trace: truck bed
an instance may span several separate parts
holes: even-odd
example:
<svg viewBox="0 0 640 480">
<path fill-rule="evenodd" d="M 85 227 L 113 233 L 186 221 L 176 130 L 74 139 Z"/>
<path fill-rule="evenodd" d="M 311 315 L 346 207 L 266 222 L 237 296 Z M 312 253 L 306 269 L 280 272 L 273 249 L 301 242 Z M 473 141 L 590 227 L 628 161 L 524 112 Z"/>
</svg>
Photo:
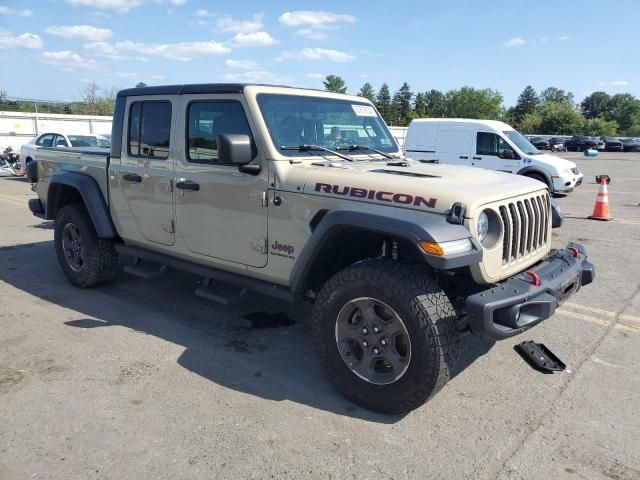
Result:
<svg viewBox="0 0 640 480">
<path fill-rule="evenodd" d="M 108 171 L 110 150 L 98 147 L 42 147 L 35 151 L 34 158 L 38 163 L 38 178 L 42 180 L 48 179 L 52 175 L 59 170 L 74 171 L 89 175 L 97 182 L 105 200 L 108 201 Z M 47 199 L 48 181 L 38 181 L 36 191 L 41 199 Z"/>
</svg>

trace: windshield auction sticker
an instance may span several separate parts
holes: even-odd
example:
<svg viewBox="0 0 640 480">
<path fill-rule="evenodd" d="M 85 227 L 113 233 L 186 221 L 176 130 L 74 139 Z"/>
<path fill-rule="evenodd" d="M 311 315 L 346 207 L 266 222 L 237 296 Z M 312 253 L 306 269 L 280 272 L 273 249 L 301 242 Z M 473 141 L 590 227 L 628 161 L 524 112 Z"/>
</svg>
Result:
<svg viewBox="0 0 640 480">
<path fill-rule="evenodd" d="M 368 105 L 365 105 L 353 104 L 351 106 L 355 114 L 360 117 L 375 117 L 377 116 L 375 110 L 372 106 Z"/>
</svg>

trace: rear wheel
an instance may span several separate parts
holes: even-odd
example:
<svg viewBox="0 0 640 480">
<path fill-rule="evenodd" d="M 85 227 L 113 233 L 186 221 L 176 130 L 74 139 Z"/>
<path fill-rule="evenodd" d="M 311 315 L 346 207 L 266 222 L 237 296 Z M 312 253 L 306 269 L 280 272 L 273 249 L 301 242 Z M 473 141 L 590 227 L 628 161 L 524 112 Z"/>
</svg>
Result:
<svg viewBox="0 0 640 480">
<path fill-rule="evenodd" d="M 312 317 L 312 326 L 320 362 L 331 381 L 340 392 L 355 403 L 374 411 L 390 414 L 405 413 L 420 406 L 443 387 L 449 379 L 457 356 L 459 333 L 456 327 L 457 315 L 447 296 L 440 287 L 427 273 L 424 266 L 386 260 L 370 260 L 353 265 L 338 273 L 323 286 L 316 301 Z"/>
<path fill-rule="evenodd" d="M 92 287 L 111 280 L 116 272 L 118 255 L 111 240 L 98 238 L 91 219 L 83 205 L 79 204 L 71 204 L 63 207 L 57 213 L 55 221 L 54 242 L 57 258 L 66 277 L 73 285 L 83 288 Z"/>
</svg>

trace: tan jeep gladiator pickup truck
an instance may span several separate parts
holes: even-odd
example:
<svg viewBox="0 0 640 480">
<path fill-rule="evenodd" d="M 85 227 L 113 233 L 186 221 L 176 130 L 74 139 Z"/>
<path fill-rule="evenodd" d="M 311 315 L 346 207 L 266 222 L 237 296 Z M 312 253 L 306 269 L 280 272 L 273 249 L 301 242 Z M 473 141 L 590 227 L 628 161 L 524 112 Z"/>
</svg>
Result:
<svg viewBox="0 0 640 480">
<path fill-rule="evenodd" d="M 245 84 L 203 84 L 136 88 L 120 91 L 116 99 L 110 154 L 61 148 L 39 149 L 28 171 L 38 197 L 28 202 L 33 214 L 55 221 L 55 250 L 65 276 L 77 287 L 92 287 L 113 278 L 120 253 L 134 258 L 137 265 L 149 263 L 187 270 L 203 277 L 211 290 L 218 285 L 275 296 L 285 301 L 313 301 L 311 329 L 321 364 L 337 389 L 354 402 L 372 410 L 389 413 L 407 412 L 421 405 L 448 381 L 458 353 L 460 335 L 467 330 L 496 340 L 516 335 L 552 316 L 559 303 L 593 280 L 595 272 L 582 245 L 573 243 L 559 250 L 551 250 L 551 227 L 562 220 L 543 183 L 528 178 L 474 168 L 416 162 L 402 158 L 397 145 L 374 106 L 364 98 L 305 89 Z"/>
</svg>

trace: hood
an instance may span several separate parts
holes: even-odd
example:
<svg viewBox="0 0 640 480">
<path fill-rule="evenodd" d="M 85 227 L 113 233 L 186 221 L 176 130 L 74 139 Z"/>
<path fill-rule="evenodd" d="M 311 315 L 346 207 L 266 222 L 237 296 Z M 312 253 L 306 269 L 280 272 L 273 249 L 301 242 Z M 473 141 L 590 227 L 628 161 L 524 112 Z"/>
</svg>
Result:
<svg viewBox="0 0 640 480">
<path fill-rule="evenodd" d="M 366 162 L 347 164 L 346 162 L 334 167 L 315 165 L 307 162 L 293 166 L 283 188 L 296 191 L 297 185 L 304 184 L 302 189 L 305 194 L 323 196 L 339 199 L 361 201 L 390 206 L 394 206 L 441 213 L 447 213 L 454 202 L 462 202 L 470 213 L 478 206 L 520 195 L 542 190 L 540 182 L 522 176 L 470 167 L 435 164 L 425 164 L 417 162 L 408 162 L 406 167 L 389 165 L 385 162 Z"/>
<path fill-rule="evenodd" d="M 576 164 L 573 162 L 554 155 L 544 153 L 542 154 L 535 155 L 524 157 L 527 159 L 530 159 L 535 162 L 539 162 L 548 166 L 553 167 L 559 172 L 561 172 L 569 169 L 576 168 Z M 524 158 L 523 160 L 526 165 L 527 163 Z"/>
</svg>

